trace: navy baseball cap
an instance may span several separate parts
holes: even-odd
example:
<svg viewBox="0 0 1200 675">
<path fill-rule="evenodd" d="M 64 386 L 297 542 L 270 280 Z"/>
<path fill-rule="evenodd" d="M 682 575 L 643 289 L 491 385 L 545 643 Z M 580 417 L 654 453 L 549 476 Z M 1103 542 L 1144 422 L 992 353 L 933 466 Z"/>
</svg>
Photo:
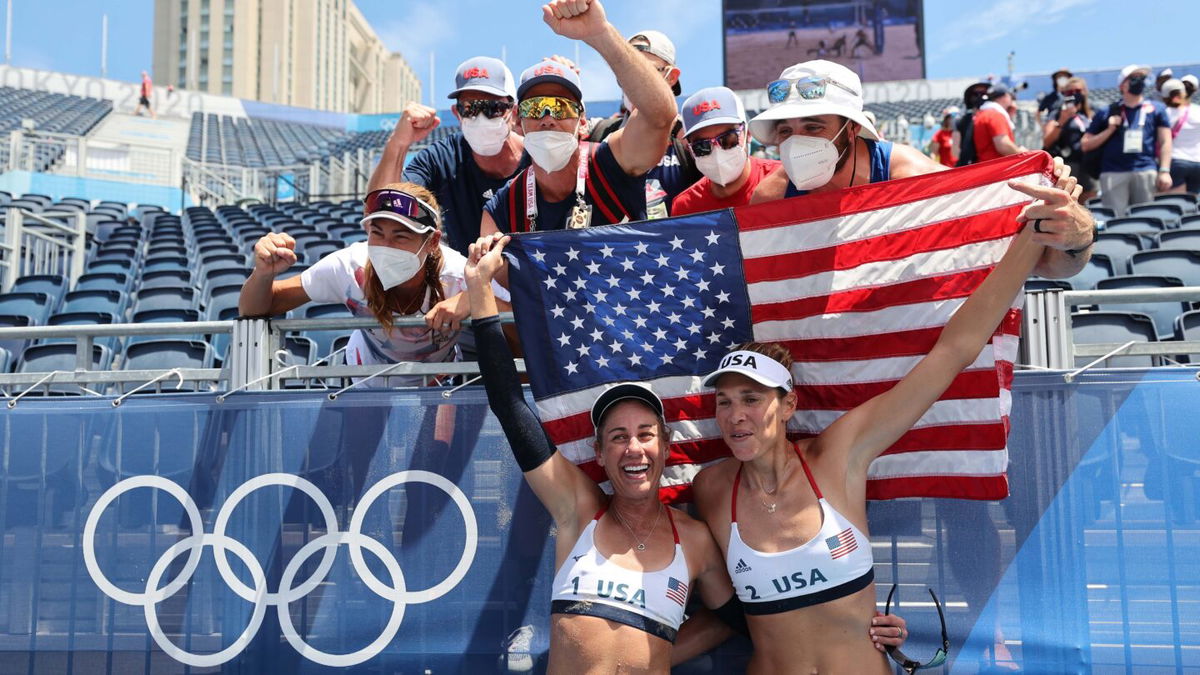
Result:
<svg viewBox="0 0 1200 675">
<path fill-rule="evenodd" d="M 709 126 L 720 124 L 742 124 L 746 123 L 744 107 L 739 97 L 727 87 L 717 86 L 702 89 L 689 96 L 682 104 L 681 111 L 685 136 Z"/>
<path fill-rule="evenodd" d="M 524 99 L 527 91 L 538 84 L 547 83 L 555 83 L 567 87 L 578 101 L 582 101 L 581 83 L 578 74 L 571 68 L 551 59 L 545 59 L 537 64 L 528 68 L 522 73 L 517 91 L 517 99 Z"/>
<path fill-rule="evenodd" d="M 609 409 L 618 403 L 627 400 L 637 400 L 648 406 L 660 417 L 664 416 L 664 406 L 662 401 L 647 385 L 631 382 L 618 384 L 608 389 L 599 396 L 593 404 L 590 416 L 594 426 L 598 428 L 604 416 Z"/>
<path fill-rule="evenodd" d="M 455 100 L 462 91 L 478 91 L 498 96 L 505 96 L 515 100 L 516 96 L 512 74 L 502 61 L 491 57 L 479 56 L 465 61 L 458 66 L 455 78 L 457 87 L 447 97 Z"/>
</svg>

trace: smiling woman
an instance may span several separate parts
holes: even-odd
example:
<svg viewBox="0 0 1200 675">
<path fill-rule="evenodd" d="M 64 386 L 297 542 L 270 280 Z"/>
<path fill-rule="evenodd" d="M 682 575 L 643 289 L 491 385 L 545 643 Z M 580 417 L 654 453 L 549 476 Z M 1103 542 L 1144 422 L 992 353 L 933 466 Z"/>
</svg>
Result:
<svg viewBox="0 0 1200 675">
<path fill-rule="evenodd" d="M 281 280 L 276 278 L 296 262 L 295 240 L 285 232 L 264 235 L 255 245 L 255 269 L 243 287 L 238 307 L 243 316 L 276 316 L 311 302 L 344 304 L 354 316 L 374 316 L 381 327 L 355 331 L 346 348 L 346 363 L 354 365 L 388 364 L 403 361 L 439 362 L 457 360 L 460 325 L 449 308 L 456 300 L 445 300 L 466 288 L 463 276 L 464 257 L 441 243 L 441 219 L 434 196 L 417 184 L 398 183 L 370 192 L 364 200 L 366 215 L 361 222 L 369 238 L 325 256 L 300 274 Z M 394 317 L 424 315 L 427 325 L 419 327 L 394 327 Z"/>
</svg>

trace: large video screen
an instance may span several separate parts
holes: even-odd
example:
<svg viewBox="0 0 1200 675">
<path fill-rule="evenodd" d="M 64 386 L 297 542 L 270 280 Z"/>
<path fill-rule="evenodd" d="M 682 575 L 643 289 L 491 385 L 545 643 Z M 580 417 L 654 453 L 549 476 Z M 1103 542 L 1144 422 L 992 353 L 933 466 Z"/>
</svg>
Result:
<svg viewBox="0 0 1200 675">
<path fill-rule="evenodd" d="M 777 78 L 786 67 L 806 60 L 825 59 L 843 64 L 857 72 L 864 82 L 925 78 L 922 9 L 921 0 L 723 0 L 725 84 L 735 90 L 756 89 Z"/>
</svg>

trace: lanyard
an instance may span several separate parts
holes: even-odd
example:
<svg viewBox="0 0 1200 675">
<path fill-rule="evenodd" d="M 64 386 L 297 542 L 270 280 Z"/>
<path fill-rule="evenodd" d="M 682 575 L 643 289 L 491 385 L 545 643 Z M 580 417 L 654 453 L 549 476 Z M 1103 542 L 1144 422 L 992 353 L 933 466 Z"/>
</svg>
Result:
<svg viewBox="0 0 1200 675">
<path fill-rule="evenodd" d="M 1138 105 L 1137 119 L 1136 117 L 1137 124 L 1136 125 L 1139 129 L 1144 125 L 1145 117 L 1145 103 Z M 1122 105 L 1122 116 L 1126 126 L 1129 128 L 1127 108 Z"/>
<path fill-rule="evenodd" d="M 1190 104 L 1183 107 L 1183 112 L 1179 118 L 1172 127 L 1171 133 L 1173 139 L 1178 136 L 1178 135 L 1189 118 L 1190 110 L 1192 106 Z"/>
<path fill-rule="evenodd" d="M 525 188 L 526 202 L 526 221 L 530 232 L 537 230 L 536 220 L 538 215 L 538 209 L 536 199 L 536 190 L 534 170 L 532 166 L 526 172 Z M 590 144 L 586 142 L 581 142 L 577 168 L 576 195 L 576 207 L 584 204 L 586 181 L 588 174 L 588 161 Z"/>
</svg>

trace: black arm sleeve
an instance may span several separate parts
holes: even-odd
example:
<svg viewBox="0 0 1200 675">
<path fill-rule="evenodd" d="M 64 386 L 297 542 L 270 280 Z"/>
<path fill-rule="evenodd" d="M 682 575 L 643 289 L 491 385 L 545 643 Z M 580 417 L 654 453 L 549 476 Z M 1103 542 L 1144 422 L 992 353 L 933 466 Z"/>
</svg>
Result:
<svg viewBox="0 0 1200 675">
<path fill-rule="evenodd" d="M 744 637 L 749 635 L 747 623 L 742 604 L 738 597 L 735 593 L 725 604 L 718 608 L 712 610 L 721 621 Z"/>
<path fill-rule="evenodd" d="M 519 466 L 524 473 L 535 469 L 551 458 L 556 449 L 546 434 L 539 420 L 527 404 L 522 394 L 519 377 L 498 316 L 472 320 L 472 328 L 475 334 L 479 365 L 491 410 L 497 416 Z"/>
</svg>

